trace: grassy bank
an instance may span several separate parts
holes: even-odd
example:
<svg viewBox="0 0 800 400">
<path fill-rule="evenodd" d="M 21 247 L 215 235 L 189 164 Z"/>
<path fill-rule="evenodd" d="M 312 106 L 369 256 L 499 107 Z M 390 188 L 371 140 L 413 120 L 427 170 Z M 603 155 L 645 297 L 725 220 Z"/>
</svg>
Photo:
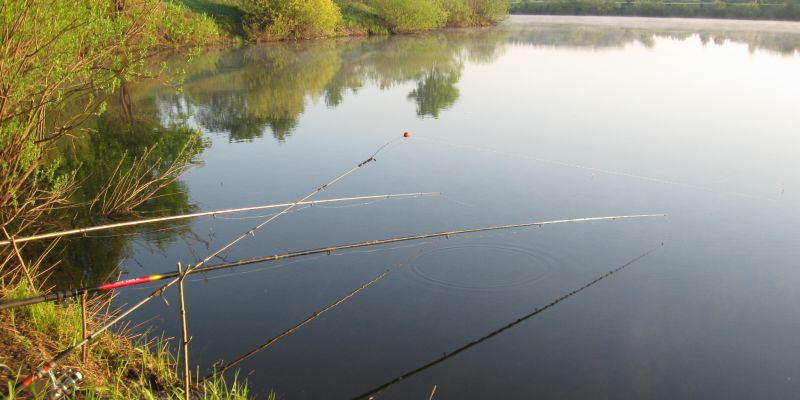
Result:
<svg viewBox="0 0 800 400">
<path fill-rule="evenodd" d="M 511 8 L 511 12 L 517 14 L 568 15 L 623 16 L 709 18 L 744 19 L 787 20 L 800 20 L 800 0 L 770 1 L 673 1 L 651 0 L 642 1 L 580 0 L 559 0 L 547 1 L 527 1 L 514 3 Z"/>
<path fill-rule="evenodd" d="M 123 332 L 103 334 L 89 346 L 87 361 L 82 363 L 80 351 L 73 355 L 64 362 L 62 367 L 73 367 L 80 371 L 86 380 L 77 393 L 81 399 L 185 399 L 177 366 L 177 361 L 170 347 L 170 341 L 162 339 L 149 339 L 145 336 Z M 13 392 L 13 383 L 39 366 L 43 360 L 80 340 L 81 328 L 81 306 L 76 303 L 65 305 L 45 303 L 0 313 L 0 326 L 4 327 L 0 339 L 0 380 L 10 383 L 2 390 L 10 394 L 10 399 L 47 398 L 51 383 L 46 378 L 34 384 L 31 390 L 18 393 Z M 249 399 L 247 385 L 234 382 L 229 385 L 222 380 L 203 381 L 193 388 L 193 398 L 204 399 Z M 89 330 L 98 327 L 107 316 L 108 297 L 91 300 L 87 309 Z M 15 284 L 12 293 L 5 293 L 15 298 L 35 293 L 26 283 Z"/>
<path fill-rule="evenodd" d="M 117 130 L 130 142 L 143 143 L 136 155 L 109 147 L 78 149 L 73 145 L 85 137 L 95 136 L 90 121 L 100 118 L 106 124 L 116 117 L 104 115 L 107 104 L 123 92 L 130 80 L 180 76 L 177 72 L 151 67 L 158 52 L 183 48 L 189 58 L 196 48 L 221 41 L 218 25 L 209 17 L 161 0 L 0 0 L 0 155 L 0 235 L 21 236 L 116 218 L 130 218 L 164 195 L 164 191 L 180 192 L 175 180 L 202 147 L 196 134 L 188 130 L 181 143 L 164 143 L 151 131 L 137 131 L 133 126 L 141 122 L 129 120 Z M 86 376 L 79 395 L 82 399 L 183 398 L 175 357 L 165 340 L 149 340 L 121 328 L 100 335 L 91 345 L 86 363 L 78 352 L 56 367 L 57 375 L 72 366 Z M 62 305 L 50 303 L 0 311 L 0 392 L 10 391 L 21 376 L 26 376 L 52 357 L 81 339 L 82 309 L 76 304 Z M 6 298 L 25 297 L 50 288 L 64 276 L 68 247 L 80 244 L 53 241 L 0 247 L 0 296 Z M 246 386 L 210 380 L 195 387 L 195 397 L 210 399 L 247 398 Z M 91 299 L 87 321 L 90 332 L 114 313 L 108 298 Z M 34 384 L 33 389 L 11 394 L 11 398 L 49 398 L 47 378 Z M 115 174 L 86 166 L 102 157 L 117 159 Z M 136 184 L 123 189 L 138 195 L 109 203 L 109 189 L 121 188 L 125 182 Z M 95 154 L 76 161 L 59 144 L 72 139 L 72 153 Z M 102 144 L 103 140 L 82 140 L 91 145 Z M 99 251 L 112 252 L 107 241 Z M 153 156 L 171 155 L 167 160 Z"/>
<path fill-rule="evenodd" d="M 222 31 L 233 37 L 251 41 L 296 39 L 376 34 L 406 33 L 452 27 L 483 26 L 493 24 L 506 16 L 508 9 L 508 0 L 172 0 L 192 11 L 212 18 Z"/>
</svg>

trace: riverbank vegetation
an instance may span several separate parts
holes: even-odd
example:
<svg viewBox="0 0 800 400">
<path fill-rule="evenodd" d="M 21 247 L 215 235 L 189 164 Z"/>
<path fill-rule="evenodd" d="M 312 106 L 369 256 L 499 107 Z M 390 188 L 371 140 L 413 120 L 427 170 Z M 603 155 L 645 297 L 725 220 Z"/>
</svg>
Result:
<svg viewBox="0 0 800 400">
<path fill-rule="evenodd" d="M 152 66 L 154 58 L 164 50 L 182 49 L 190 58 L 194 48 L 219 41 L 219 29 L 211 18 L 160 0 L 83 0 L 2 0 L 0 18 L 0 194 L 0 222 L 4 239 L 111 219 L 128 218 L 159 203 L 186 204 L 186 198 L 176 180 L 203 147 L 198 132 L 179 125 L 169 128 L 185 132 L 166 141 L 155 131 L 136 132 L 137 122 L 130 116 L 105 113 L 110 102 L 129 99 L 125 87 L 131 80 L 180 75 Z M 150 341 L 124 330 L 99 336 L 89 350 L 87 362 L 81 362 L 79 353 L 66 359 L 64 365 L 77 366 L 86 378 L 81 390 L 81 398 L 182 398 L 175 358 L 164 341 Z M 39 367 L 45 360 L 81 340 L 81 306 L 48 303 L 0 312 L 0 377 L 4 392 L 11 391 L 16 380 Z M 70 260 L 67 254 L 117 256 L 126 252 L 111 239 L 85 252 L 66 251 L 69 244 L 57 241 L 0 246 L 0 297 L 15 298 L 33 295 L 55 286 L 76 286 L 92 282 L 89 274 L 66 281 L 69 271 L 64 264 L 80 265 L 82 260 Z M 247 387 L 233 383 L 230 387 L 221 381 L 207 381 L 194 388 L 197 398 L 247 398 Z M 114 313 L 108 297 L 90 300 L 87 322 L 90 331 Z M 119 123 L 115 130 L 130 146 L 94 146 L 109 142 L 109 135 L 97 135 L 95 123 Z M 91 163 L 102 159 L 117 166 L 109 171 Z M 46 378 L 33 388 L 41 394 L 48 392 Z M 11 393 L 11 398 L 30 398 L 35 393 Z M 111 264 L 105 273 L 119 274 Z"/>
<path fill-rule="evenodd" d="M 543 1 L 526 1 L 514 3 L 510 12 L 517 14 L 572 15 L 669 17 L 708 18 L 747 19 L 791 20 L 800 20 L 800 1 L 796 0 L 772 1 L 749 1 L 713 0 L 689 1 L 645 0 L 613 1 L 609 0 L 547 0 Z"/>
<path fill-rule="evenodd" d="M 270 0 L 180 0 L 186 7 L 196 12 L 208 15 L 228 34 L 247 40 L 277 40 L 359 35 L 417 32 L 449 27 L 483 26 L 493 24 L 505 17 L 508 11 L 508 2 L 503 0 Z"/>
</svg>

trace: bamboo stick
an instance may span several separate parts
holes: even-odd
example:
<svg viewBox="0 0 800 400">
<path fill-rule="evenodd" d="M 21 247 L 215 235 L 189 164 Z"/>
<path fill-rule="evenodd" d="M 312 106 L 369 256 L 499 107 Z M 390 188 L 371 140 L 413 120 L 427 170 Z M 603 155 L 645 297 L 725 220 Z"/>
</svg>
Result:
<svg viewBox="0 0 800 400">
<path fill-rule="evenodd" d="M 20 250 L 17 245 L 18 241 L 13 237 L 9 233 L 3 225 L 2 229 L 4 233 L 7 238 L 6 242 L 12 244 L 14 251 L 22 269 L 27 279 L 30 286 L 30 290 L 36 290 L 36 287 L 30 272 L 27 267 L 23 257 Z"/>
<path fill-rule="evenodd" d="M 180 310 L 180 316 L 182 324 L 182 333 L 183 339 L 182 343 L 183 349 L 184 377 L 184 386 L 185 400 L 190 400 L 190 392 L 191 376 L 189 364 L 189 358 L 188 347 L 189 341 L 186 316 L 185 303 L 185 295 L 184 286 L 185 276 L 181 263 L 177 262 L 177 269 L 180 276 L 178 286 L 179 284 Z"/>
<path fill-rule="evenodd" d="M 81 297 L 81 305 L 82 327 L 82 339 L 86 339 L 87 329 L 87 301 L 88 293 L 84 293 Z M 82 347 L 81 359 L 83 364 L 86 364 L 88 360 L 88 343 Z"/>
</svg>

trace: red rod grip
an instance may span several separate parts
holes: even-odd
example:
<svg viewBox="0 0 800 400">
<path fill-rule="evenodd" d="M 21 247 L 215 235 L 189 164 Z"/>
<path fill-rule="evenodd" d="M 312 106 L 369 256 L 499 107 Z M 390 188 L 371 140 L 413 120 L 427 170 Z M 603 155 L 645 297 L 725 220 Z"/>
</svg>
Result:
<svg viewBox="0 0 800 400">
<path fill-rule="evenodd" d="M 163 276 L 161 275 L 152 275 L 150 276 L 140 277 L 116 282 L 108 283 L 100 286 L 100 290 L 110 290 L 118 288 L 140 284 L 152 281 L 157 280 Z"/>
</svg>

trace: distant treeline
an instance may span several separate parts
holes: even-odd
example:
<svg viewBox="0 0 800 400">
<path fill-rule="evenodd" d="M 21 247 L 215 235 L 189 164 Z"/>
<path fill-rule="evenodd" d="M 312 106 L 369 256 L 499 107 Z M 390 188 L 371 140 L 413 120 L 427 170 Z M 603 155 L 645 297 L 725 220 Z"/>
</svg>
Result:
<svg viewBox="0 0 800 400">
<path fill-rule="evenodd" d="M 512 4 L 510 13 L 521 14 L 566 15 L 603 15 L 626 16 L 667 17 L 682 17 L 748 19 L 800 20 L 800 0 L 786 0 L 781 2 L 743 1 L 707 1 L 691 2 L 652 0 L 634 1 L 592 0 L 547 0 L 545 1 L 526 1 Z"/>
</svg>

